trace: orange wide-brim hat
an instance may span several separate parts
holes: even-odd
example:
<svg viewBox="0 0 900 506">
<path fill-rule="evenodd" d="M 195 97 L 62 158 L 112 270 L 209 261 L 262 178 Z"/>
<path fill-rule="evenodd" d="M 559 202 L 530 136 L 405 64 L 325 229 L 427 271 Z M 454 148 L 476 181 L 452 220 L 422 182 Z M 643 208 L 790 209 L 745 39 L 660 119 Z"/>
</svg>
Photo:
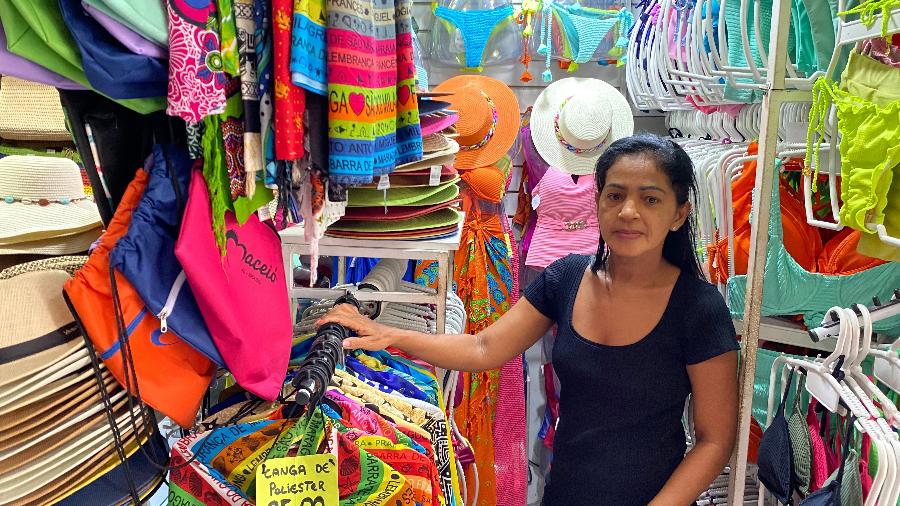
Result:
<svg viewBox="0 0 900 506">
<path fill-rule="evenodd" d="M 451 109 L 458 112 L 459 118 L 455 126 L 459 134 L 456 140 L 460 145 L 460 150 L 456 155 L 455 167 L 462 169 L 476 168 L 494 164 L 504 156 L 512 147 L 516 139 L 520 120 L 520 114 L 518 101 L 513 91 L 501 81 L 486 76 L 461 75 L 449 79 L 434 88 L 433 92 L 449 92 L 453 94 L 442 98 L 451 103 Z"/>
</svg>

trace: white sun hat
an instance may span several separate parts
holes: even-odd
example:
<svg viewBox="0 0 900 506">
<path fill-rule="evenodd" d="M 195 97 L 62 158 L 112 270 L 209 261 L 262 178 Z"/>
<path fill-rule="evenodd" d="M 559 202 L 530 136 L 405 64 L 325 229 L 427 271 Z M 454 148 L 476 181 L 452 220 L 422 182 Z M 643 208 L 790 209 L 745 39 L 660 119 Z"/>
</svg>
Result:
<svg viewBox="0 0 900 506">
<path fill-rule="evenodd" d="M 581 175 L 593 174 L 597 160 L 610 144 L 619 139 L 633 134 L 634 126 L 632 111 L 625 97 L 613 86 L 599 79 L 571 77 L 557 81 L 546 87 L 536 100 L 531 115 L 531 136 L 537 151 L 548 164 L 570 174 Z"/>
<path fill-rule="evenodd" d="M 85 245 L 97 237 L 102 223 L 96 204 L 85 193 L 79 167 L 70 159 L 53 157 L 13 155 L 0 159 L 0 250 L 27 243 L 33 246 L 40 245 L 41 241 L 52 239 L 53 253 L 66 254 L 84 250 Z M 66 243 L 70 242 L 72 247 L 64 247 Z M 85 236 L 90 230 L 96 233 Z"/>
</svg>

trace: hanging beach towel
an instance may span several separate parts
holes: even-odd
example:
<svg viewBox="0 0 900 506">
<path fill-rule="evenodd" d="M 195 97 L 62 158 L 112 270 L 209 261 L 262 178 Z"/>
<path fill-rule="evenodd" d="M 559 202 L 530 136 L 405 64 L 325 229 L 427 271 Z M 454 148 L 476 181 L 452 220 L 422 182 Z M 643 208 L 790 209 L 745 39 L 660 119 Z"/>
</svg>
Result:
<svg viewBox="0 0 900 506">
<path fill-rule="evenodd" d="M 59 8 L 66 24 L 80 52 L 86 77 L 95 89 L 115 99 L 162 97 L 166 95 L 168 74 L 167 61 L 133 53 L 120 43 L 95 20 L 84 11 L 79 0 L 59 0 Z"/>
<path fill-rule="evenodd" d="M 171 332 L 162 335 L 159 320 L 147 310 L 138 294 L 126 278 L 109 266 L 109 252 L 127 231 L 134 211 L 147 185 L 148 174 L 140 169 L 126 191 L 108 228 L 85 266 L 66 282 L 64 295 L 84 334 L 89 337 L 97 353 L 121 385 L 131 384 L 130 392 L 183 427 L 192 426 L 201 401 L 215 373 L 215 365 Z M 122 352 L 130 361 L 137 379 L 136 386 L 130 373 L 127 381 Z"/>
<path fill-rule="evenodd" d="M 160 318 L 162 327 L 174 332 L 190 345 L 217 364 L 223 367 L 224 363 L 213 341 L 190 287 L 185 281 L 184 271 L 175 254 L 175 246 L 187 192 L 192 164 L 186 150 L 157 144 L 153 149 L 151 159 L 145 165 L 149 171 L 149 182 L 142 199 L 135 210 L 129 230 L 110 254 L 110 263 L 131 282 L 150 312 Z M 177 179 L 178 191 L 172 185 Z"/>
<path fill-rule="evenodd" d="M 262 398 L 273 401 L 279 393 L 286 374 L 292 339 L 292 328 L 280 240 L 274 229 L 259 220 L 255 212 L 242 226 L 238 224 L 232 212 L 225 212 L 226 248 L 224 258 L 220 253 L 214 236 L 209 195 L 206 183 L 200 171 L 193 171 L 188 202 L 175 252 L 184 269 L 206 323 L 225 362 L 240 386 Z"/>
</svg>

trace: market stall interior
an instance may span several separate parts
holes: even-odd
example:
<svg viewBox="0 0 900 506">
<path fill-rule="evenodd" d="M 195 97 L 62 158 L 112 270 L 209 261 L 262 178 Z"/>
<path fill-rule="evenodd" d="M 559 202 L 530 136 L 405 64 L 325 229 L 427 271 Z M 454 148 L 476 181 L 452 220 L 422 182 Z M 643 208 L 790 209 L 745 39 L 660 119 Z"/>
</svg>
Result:
<svg viewBox="0 0 900 506">
<path fill-rule="evenodd" d="M 376 350 L 343 348 L 351 328 L 321 321 L 336 305 L 348 304 L 381 326 L 437 336 L 481 334 L 514 307 L 529 287 L 548 282 L 568 255 L 608 255 L 614 246 L 601 227 L 605 178 L 597 163 L 621 138 L 656 133 L 689 158 L 696 187 L 687 221 L 703 277 L 720 293 L 740 341 L 736 442 L 730 462 L 699 494 L 695 504 L 886 505 L 900 502 L 900 24 L 898 0 L 711 0 L 707 2 L 588 0 L 0 0 L 0 505 L 269 504 L 500 506 L 541 505 L 554 479 L 554 443 L 567 409 L 560 376 L 556 326 L 496 368 L 479 372 L 446 370 L 396 346 Z M 678 428 L 689 452 L 705 443 L 693 397 Z M 596 434 L 589 444 L 612 445 Z"/>
</svg>

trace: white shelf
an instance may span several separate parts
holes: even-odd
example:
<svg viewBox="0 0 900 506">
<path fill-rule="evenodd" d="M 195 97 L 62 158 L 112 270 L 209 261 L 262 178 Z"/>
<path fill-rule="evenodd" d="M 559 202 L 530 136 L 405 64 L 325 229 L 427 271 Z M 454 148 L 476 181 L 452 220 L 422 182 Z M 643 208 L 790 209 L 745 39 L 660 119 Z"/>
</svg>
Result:
<svg viewBox="0 0 900 506">
<path fill-rule="evenodd" d="M 438 262 L 437 294 L 401 292 L 380 292 L 322 288 L 300 287 L 295 285 L 293 281 L 292 259 L 294 254 L 306 255 L 310 254 L 310 246 L 305 237 L 303 225 L 290 227 L 280 232 L 284 265 L 288 286 L 288 294 L 292 301 L 296 299 L 334 299 L 350 291 L 361 303 L 369 301 L 432 304 L 437 306 L 436 322 L 437 332 L 443 334 L 446 330 L 446 310 L 447 292 L 452 277 L 454 253 L 459 246 L 463 223 L 461 219 L 456 233 L 452 236 L 438 239 L 412 240 L 383 240 L 324 237 L 318 242 L 318 253 L 323 256 L 334 256 L 340 259 L 339 267 L 343 270 L 345 265 L 344 258 L 351 256 L 367 258 L 382 258 L 424 260 L 434 260 Z M 339 273 L 338 281 L 342 284 L 343 274 Z"/>
</svg>

